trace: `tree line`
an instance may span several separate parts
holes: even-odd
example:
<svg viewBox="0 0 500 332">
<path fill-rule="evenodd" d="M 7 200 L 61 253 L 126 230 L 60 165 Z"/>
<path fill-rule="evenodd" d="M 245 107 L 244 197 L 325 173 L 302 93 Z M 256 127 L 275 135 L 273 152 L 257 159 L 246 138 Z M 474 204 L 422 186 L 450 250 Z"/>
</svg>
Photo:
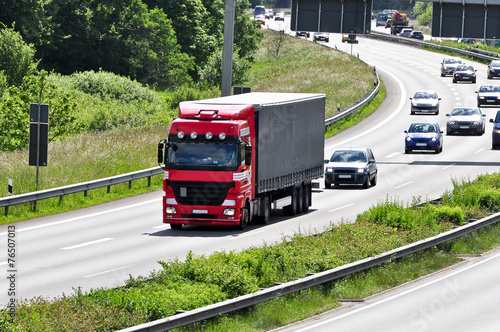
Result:
<svg viewBox="0 0 500 332">
<path fill-rule="evenodd" d="M 213 65 L 222 57 L 224 18 L 224 0 L 74 0 L 70 1 L 52 0 L 0 0 L 0 28 L 8 28 L 17 32 L 22 36 L 22 40 L 34 50 L 37 68 L 66 75 L 81 71 L 92 70 L 96 71 L 103 70 L 135 79 L 142 83 L 167 88 L 173 88 L 192 83 L 199 83 L 211 85 L 220 83 L 214 75 Z M 247 13 L 250 6 L 248 0 L 236 0 L 236 8 L 234 48 L 236 67 L 246 69 L 245 64 L 252 60 L 261 38 L 259 27 Z M 5 70 L 0 59 L 0 71 Z"/>
</svg>

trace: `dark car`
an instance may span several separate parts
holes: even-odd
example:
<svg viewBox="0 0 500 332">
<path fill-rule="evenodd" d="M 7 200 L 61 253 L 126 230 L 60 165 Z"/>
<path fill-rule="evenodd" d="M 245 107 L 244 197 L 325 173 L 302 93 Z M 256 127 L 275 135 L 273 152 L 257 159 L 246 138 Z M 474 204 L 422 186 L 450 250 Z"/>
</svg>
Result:
<svg viewBox="0 0 500 332">
<path fill-rule="evenodd" d="M 411 104 L 411 114 L 420 113 L 433 113 L 437 115 L 439 114 L 439 107 L 441 98 L 438 97 L 437 93 L 431 90 L 422 90 L 416 92 L 412 99 L 410 96 Z"/>
<path fill-rule="evenodd" d="M 457 66 L 462 65 L 463 63 L 462 59 L 457 57 L 447 57 L 442 60 L 441 65 L 441 77 L 443 77 L 446 75 L 453 75 L 454 71 L 456 70 Z"/>
<path fill-rule="evenodd" d="M 325 188 L 330 188 L 332 184 L 336 186 L 342 184 L 355 185 L 353 184 L 361 185 L 365 188 L 376 185 L 377 181 L 377 171 L 378 173 L 376 162 L 373 152 L 368 148 L 342 148 L 335 151 L 330 158 L 325 160 Z"/>
<path fill-rule="evenodd" d="M 459 81 L 469 81 L 472 83 L 476 83 L 476 71 L 473 67 L 472 65 L 461 65 L 456 67 L 456 69 L 453 74 L 453 83 L 457 83 Z"/>
<path fill-rule="evenodd" d="M 450 135 L 454 133 L 475 133 L 480 135 L 484 134 L 485 130 L 485 124 L 484 120 L 485 114 L 483 114 L 479 108 L 475 107 L 455 107 L 450 114 L 445 114 L 448 118 L 446 126 L 447 135 Z"/>
<path fill-rule="evenodd" d="M 296 31 L 296 35 L 297 37 L 302 36 L 304 36 L 308 38 L 310 37 L 310 32 L 302 31 Z"/>
<path fill-rule="evenodd" d="M 324 32 L 315 32 L 313 36 L 314 41 L 322 41 L 329 42 L 329 34 Z"/>
<path fill-rule="evenodd" d="M 480 107 L 483 105 L 500 105 L 500 86 L 496 85 L 482 85 L 478 91 L 476 91 L 477 95 L 477 106 Z"/>
<path fill-rule="evenodd" d="M 415 122 L 410 125 L 409 129 L 404 131 L 405 135 L 405 153 L 409 153 L 415 150 L 432 150 L 436 153 L 442 152 L 443 144 L 443 132 L 440 128 L 439 124 L 435 122 Z"/>
<path fill-rule="evenodd" d="M 391 27 L 392 19 L 387 19 L 386 23 L 385 24 L 385 28 L 389 28 Z"/>
<path fill-rule="evenodd" d="M 412 38 L 422 40 L 424 39 L 424 36 L 422 32 L 420 31 L 412 31 L 411 35 L 410 33 L 410 38 Z"/>
<path fill-rule="evenodd" d="M 488 65 L 487 74 L 487 78 L 490 79 L 494 78 L 495 77 L 500 77 L 500 60 L 492 60 L 490 64 Z"/>
<path fill-rule="evenodd" d="M 497 111 L 495 118 L 489 121 L 493 123 L 492 138 L 492 149 L 497 149 L 500 145 L 500 111 Z"/>
</svg>

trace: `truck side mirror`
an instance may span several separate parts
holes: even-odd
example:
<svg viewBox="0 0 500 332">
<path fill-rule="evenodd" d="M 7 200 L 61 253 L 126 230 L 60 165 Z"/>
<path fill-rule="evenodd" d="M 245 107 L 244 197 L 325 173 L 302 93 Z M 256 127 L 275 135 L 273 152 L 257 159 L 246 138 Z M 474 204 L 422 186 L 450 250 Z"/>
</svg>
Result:
<svg viewBox="0 0 500 332">
<path fill-rule="evenodd" d="M 158 164 L 162 164 L 163 162 L 163 152 L 165 140 L 161 140 L 158 144 Z"/>
<path fill-rule="evenodd" d="M 245 165 L 249 166 L 251 165 L 252 155 L 252 146 L 246 146 L 245 151 Z"/>
</svg>

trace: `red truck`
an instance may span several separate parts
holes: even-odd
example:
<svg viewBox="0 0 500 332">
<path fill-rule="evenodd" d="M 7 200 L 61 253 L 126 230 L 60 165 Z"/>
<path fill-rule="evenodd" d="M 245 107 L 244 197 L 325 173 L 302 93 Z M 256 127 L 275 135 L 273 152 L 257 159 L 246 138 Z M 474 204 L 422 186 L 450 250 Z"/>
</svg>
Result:
<svg viewBox="0 0 500 332">
<path fill-rule="evenodd" d="M 163 223 L 169 223 L 172 229 L 181 229 L 183 225 L 200 225 L 235 226 L 242 230 L 253 220 L 268 224 L 272 208 L 282 208 L 285 215 L 294 215 L 307 211 L 311 205 L 312 180 L 323 177 L 324 152 L 325 94 L 277 93 L 264 93 L 254 92 L 243 94 L 204 100 L 180 102 L 179 107 L 179 117 L 173 120 L 167 139 L 161 140 L 158 146 L 158 162 L 164 169 Z"/>
</svg>

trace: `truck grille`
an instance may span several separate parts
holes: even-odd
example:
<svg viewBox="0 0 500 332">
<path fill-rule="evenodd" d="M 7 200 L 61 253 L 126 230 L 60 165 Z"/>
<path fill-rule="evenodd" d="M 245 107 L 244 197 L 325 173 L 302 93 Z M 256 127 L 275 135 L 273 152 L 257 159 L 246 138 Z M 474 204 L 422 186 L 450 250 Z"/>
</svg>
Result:
<svg viewBox="0 0 500 332">
<path fill-rule="evenodd" d="M 219 206 L 223 203 L 229 190 L 235 186 L 234 182 L 202 182 L 180 181 L 169 181 L 168 184 L 173 189 L 176 200 L 183 205 Z"/>
</svg>

